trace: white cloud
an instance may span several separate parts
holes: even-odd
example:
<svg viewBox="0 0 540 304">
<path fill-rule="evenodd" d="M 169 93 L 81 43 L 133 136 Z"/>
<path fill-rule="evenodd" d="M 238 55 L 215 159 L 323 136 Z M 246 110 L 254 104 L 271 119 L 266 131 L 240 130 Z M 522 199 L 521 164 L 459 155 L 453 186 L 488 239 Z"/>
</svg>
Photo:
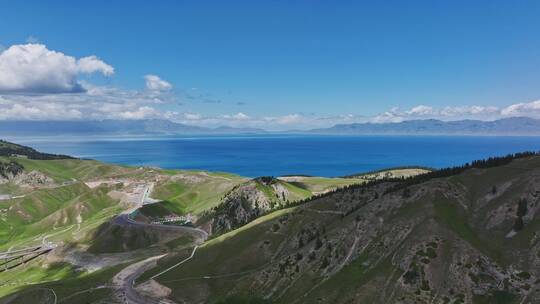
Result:
<svg viewBox="0 0 540 304">
<path fill-rule="evenodd" d="M 182 115 L 184 119 L 189 120 L 198 120 L 202 119 L 202 115 L 195 113 L 183 113 Z"/>
<path fill-rule="evenodd" d="M 424 105 L 417 105 L 408 110 L 401 110 L 398 108 L 393 108 L 390 110 L 374 116 L 369 121 L 376 123 L 401 122 L 402 121 L 416 119 L 433 119 L 448 120 L 471 119 L 490 120 L 500 118 L 502 115 L 501 111 L 498 107 L 492 106 L 479 106 L 475 105 L 471 106 L 446 106 L 442 108 L 437 108 Z"/>
<path fill-rule="evenodd" d="M 403 121 L 404 119 L 403 115 L 399 115 L 401 114 L 395 112 L 391 110 L 377 115 L 370 119 L 369 118 L 369 122 L 378 123 L 395 123 Z"/>
<path fill-rule="evenodd" d="M 419 105 L 414 107 L 405 113 L 409 114 L 407 115 L 417 115 L 422 116 L 427 115 L 431 115 L 435 112 L 434 111 L 433 107 L 423 105 Z"/>
<path fill-rule="evenodd" d="M 162 116 L 160 112 L 153 108 L 148 106 L 143 106 L 133 111 L 127 111 L 118 113 L 116 118 L 125 119 L 132 119 L 136 120 L 154 118 L 159 118 Z"/>
<path fill-rule="evenodd" d="M 154 91 L 166 91 L 171 89 L 172 85 L 168 82 L 162 79 L 156 75 L 149 74 L 144 76 L 146 84 L 146 88 L 149 90 Z"/>
<path fill-rule="evenodd" d="M 77 59 L 59 52 L 48 50 L 46 46 L 42 44 L 13 45 L 0 53 L 0 92 L 35 93 L 56 93 L 83 92 L 84 88 L 78 80 L 78 76 L 81 74 L 101 73 L 106 76 L 111 76 L 114 72 L 114 68 L 94 56 Z"/>
<path fill-rule="evenodd" d="M 311 128 L 325 127 L 333 125 L 337 123 L 348 123 L 364 121 L 364 117 L 350 114 L 334 116 L 319 116 L 310 114 L 308 115 L 299 113 L 291 114 L 287 114 L 279 116 L 252 116 L 241 112 L 234 114 L 227 114 L 208 116 L 197 113 L 187 112 L 189 113 L 177 113 L 173 115 L 168 115 L 167 118 L 177 122 L 192 125 L 207 127 L 220 127 L 218 126 L 260 128 L 270 130 L 306 129 Z"/>
<path fill-rule="evenodd" d="M 527 116 L 540 117 L 540 100 L 536 100 L 528 103 L 519 103 L 511 105 L 502 109 L 501 114 L 505 116 Z"/>
<path fill-rule="evenodd" d="M 447 106 L 438 112 L 439 115 L 444 116 L 450 117 L 454 116 L 458 116 L 477 115 L 475 116 L 484 115 L 491 115 L 499 113 L 499 108 L 492 106 L 463 106 L 453 107 Z"/>
<path fill-rule="evenodd" d="M 286 115 L 275 118 L 274 121 L 279 124 L 285 125 L 289 125 L 302 122 L 304 118 L 302 115 L 298 114 L 288 114 L 290 115 Z"/>
<path fill-rule="evenodd" d="M 347 114 L 331 116 L 314 114 L 296 113 L 273 116 L 261 116 L 249 115 L 242 112 L 227 114 L 205 115 L 201 113 L 187 112 L 179 112 L 169 108 L 160 109 L 161 105 L 148 99 L 148 95 L 135 91 L 123 91 L 118 89 L 101 87 L 89 89 L 88 93 L 76 94 L 51 94 L 26 96 L 22 95 L 8 95 L 0 96 L 0 120 L 44 120 L 113 119 L 131 120 L 155 118 L 160 119 L 166 119 L 185 124 L 208 127 L 228 126 L 233 127 L 249 127 L 273 130 L 307 129 L 328 127 L 339 124 L 373 122 L 377 123 L 400 122 L 405 120 L 434 118 L 444 120 L 457 120 L 466 118 L 479 119 L 495 119 L 516 116 L 524 116 L 540 118 L 540 101 L 527 103 L 519 103 L 500 109 L 496 107 L 484 106 L 466 106 L 452 107 L 448 106 L 440 108 L 416 106 L 406 110 L 395 108 L 374 116 L 366 116 Z"/>
<path fill-rule="evenodd" d="M 79 72 L 89 74 L 96 72 L 100 72 L 106 76 L 110 76 L 114 74 L 114 68 L 99 59 L 95 56 L 90 56 L 79 59 L 77 62 Z"/>
<path fill-rule="evenodd" d="M 0 97 L 0 120 L 73 120 L 80 119 L 83 117 L 81 112 L 76 109 L 68 109 L 60 104 L 52 103 L 21 104 L 11 102 Z"/>
<path fill-rule="evenodd" d="M 238 120 L 246 120 L 250 118 L 249 116 L 241 112 L 238 113 L 232 116 L 233 119 Z"/>
<path fill-rule="evenodd" d="M 28 36 L 25 41 L 26 41 L 26 43 L 34 44 L 39 43 L 39 39 L 37 37 L 30 35 L 32 36 Z"/>
</svg>

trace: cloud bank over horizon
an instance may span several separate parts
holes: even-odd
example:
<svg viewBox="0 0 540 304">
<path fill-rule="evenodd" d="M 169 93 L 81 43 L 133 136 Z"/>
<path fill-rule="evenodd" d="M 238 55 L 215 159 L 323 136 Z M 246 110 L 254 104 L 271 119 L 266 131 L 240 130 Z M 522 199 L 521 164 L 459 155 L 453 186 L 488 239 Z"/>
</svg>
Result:
<svg viewBox="0 0 540 304">
<path fill-rule="evenodd" d="M 185 91 L 176 89 L 175 85 L 152 72 L 142 76 L 141 89 L 129 90 L 113 86 L 94 85 L 86 77 L 96 74 L 106 78 L 114 77 L 115 68 L 95 55 L 77 58 L 58 51 L 50 50 L 43 44 L 34 42 L 25 44 L 15 45 L 0 50 L 0 120 L 93 120 L 116 119 L 128 120 L 153 119 L 164 119 L 197 126 L 214 127 L 220 126 L 264 128 L 270 130 L 303 129 L 329 127 L 337 124 L 360 123 L 368 122 L 375 123 L 401 122 L 406 120 L 425 119 L 455 120 L 468 119 L 491 120 L 510 117 L 523 117 L 540 118 L 540 100 L 515 103 L 503 107 L 474 105 L 437 107 L 421 104 L 407 109 L 393 108 L 375 115 L 364 115 L 360 113 L 344 113 L 340 115 L 329 115 L 314 113 L 288 113 L 281 115 L 252 115 L 244 111 L 233 111 L 229 113 L 215 114 L 198 113 L 189 109 L 190 102 L 197 98 L 206 103 L 222 103 L 221 99 L 202 94 L 195 95 L 196 87 Z"/>
</svg>

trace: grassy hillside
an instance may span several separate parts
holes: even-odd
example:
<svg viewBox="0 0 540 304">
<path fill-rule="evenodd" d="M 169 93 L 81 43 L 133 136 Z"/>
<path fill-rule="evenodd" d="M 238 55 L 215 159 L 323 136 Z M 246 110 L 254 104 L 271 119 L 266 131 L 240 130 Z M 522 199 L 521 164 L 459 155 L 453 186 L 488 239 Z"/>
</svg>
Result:
<svg viewBox="0 0 540 304">
<path fill-rule="evenodd" d="M 0 248 L 29 243 L 34 243 L 33 238 L 39 235 L 43 236 L 48 233 L 53 234 L 67 228 L 73 227 L 73 231 L 101 222 L 116 213 L 120 210 L 116 202 L 107 195 L 108 189 L 104 187 L 91 190 L 82 183 L 76 183 L 51 189 L 41 189 L 30 193 L 24 197 L 0 202 L 1 217 L 0 226 Z M 71 233 L 66 235 L 67 241 L 73 237 Z M 73 226 L 78 224 L 78 228 Z"/>
<path fill-rule="evenodd" d="M 540 156 L 519 159 L 503 165 L 484 169 L 468 169 L 456 175 L 432 179 L 402 188 L 396 187 L 394 182 L 369 185 L 365 187 L 353 187 L 326 195 L 305 204 L 266 215 L 251 223 L 212 240 L 199 249 L 191 261 L 158 277 L 158 281 L 172 290 L 172 298 L 177 301 L 219 303 L 233 302 L 238 299 L 257 301 L 263 299 L 276 303 L 535 303 L 540 302 L 540 245 L 539 230 Z M 173 258 L 160 261 L 159 267 L 150 272 L 155 273 L 178 261 Z M 526 211 L 519 205 L 521 200 L 526 200 Z M 524 222 L 522 226 L 516 224 L 518 217 Z"/>
<path fill-rule="evenodd" d="M 337 178 L 317 177 L 289 176 L 287 177 L 279 177 L 278 179 L 286 182 L 291 185 L 308 191 L 311 195 L 321 193 L 353 184 L 356 184 L 362 182 L 355 178 Z"/>
<path fill-rule="evenodd" d="M 189 213 L 199 214 L 217 205 L 224 194 L 237 185 L 246 180 L 239 176 L 231 174 L 196 171 L 168 170 L 166 171 L 172 178 L 156 185 L 153 192 L 152 197 L 171 203 L 164 207 L 172 209 L 173 212 L 182 214 Z"/>
<path fill-rule="evenodd" d="M 51 178 L 57 182 L 63 182 L 70 181 L 74 179 L 81 180 L 89 180 L 95 178 L 104 178 L 108 176 L 123 174 L 127 174 L 136 170 L 135 168 L 130 168 L 107 164 L 92 160 L 67 159 L 57 160 L 37 160 L 15 157 L 4 158 L 3 159 L 16 162 L 20 164 L 28 171 L 36 170 Z"/>
</svg>

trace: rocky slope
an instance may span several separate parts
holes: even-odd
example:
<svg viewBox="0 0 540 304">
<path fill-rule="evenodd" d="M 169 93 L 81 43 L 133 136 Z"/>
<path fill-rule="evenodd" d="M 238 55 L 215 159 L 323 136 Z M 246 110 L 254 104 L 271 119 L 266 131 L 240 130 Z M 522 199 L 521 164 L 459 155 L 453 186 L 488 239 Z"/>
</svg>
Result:
<svg viewBox="0 0 540 304">
<path fill-rule="evenodd" d="M 291 200 L 302 198 L 302 195 L 298 195 L 297 192 L 307 195 L 303 190 L 285 182 L 271 177 L 260 177 L 239 185 L 227 193 L 223 199 L 221 204 L 215 207 L 210 214 L 212 221 L 212 233 L 219 234 L 239 227 L 265 214 L 275 208 L 287 203 Z"/>
<path fill-rule="evenodd" d="M 38 171 L 33 170 L 31 171 L 24 170 L 24 166 L 15 161 L 0 161 L 0 184 L 12 183 L 15 185 L 25 187 L 50 186 L 54 184 L 54 181 L 49 177 Z"/>
</svg>

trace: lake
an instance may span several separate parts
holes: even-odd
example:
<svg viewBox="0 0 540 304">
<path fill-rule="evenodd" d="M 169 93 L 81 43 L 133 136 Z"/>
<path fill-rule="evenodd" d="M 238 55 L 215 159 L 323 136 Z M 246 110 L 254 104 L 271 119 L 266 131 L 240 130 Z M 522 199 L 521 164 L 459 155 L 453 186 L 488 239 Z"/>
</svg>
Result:
<svg viewBox="0 0 540 304">
<path fill-rule="evenodd" d="M 268 175 L 277 176 L 291 174 L 301 174 L 321 176 L 340 176 L 398 166 L 424 166 L 438 168 L 459 165 L 473 160 L 523 151 L 540 151 L 540 137 L 409 136 L 257 136 L 251 137 L 239 136 L 237 137 L 183 137 L 131 138 L 50 138 L 10 138 L 15 142 L 31 146 L 40 151 L 94 159 L 112 163 L 140 166 L 156 166 L 164 168 L 195 169 L 230 172 L 250 177 Z"/>
</svg>

